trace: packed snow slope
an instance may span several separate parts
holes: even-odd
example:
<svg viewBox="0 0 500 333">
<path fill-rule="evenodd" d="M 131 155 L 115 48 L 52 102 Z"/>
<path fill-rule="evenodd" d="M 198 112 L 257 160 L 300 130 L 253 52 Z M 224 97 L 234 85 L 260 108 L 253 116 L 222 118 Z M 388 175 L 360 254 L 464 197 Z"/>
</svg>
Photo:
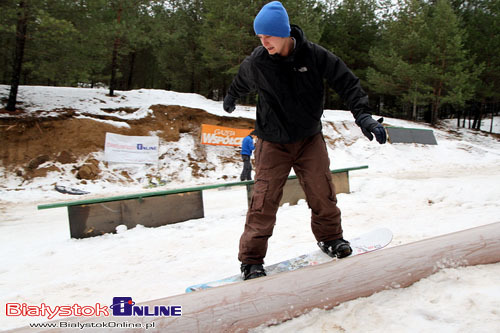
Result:
<svg viewBox="0 0 500 333">
<path fill-rule="evenodd" d="M 206 122 L 248 129 L 255 119 L 255 109 L 240 105 L 232 115 L 223 113 L 221 102 L 208 100 L 198 95 L 155 90 L 119 91 L 117 97 L 109 97 L 104 89 L 66 88 L 21 86 L 19 96 L 21 108 L 15 116 L 0 111 L 0 159 L 0 328 L 7 329 L 47 320 L 42 317 L 6 317 L 5 303 L 23 303 L 34 305 L 110 304 L 114 296 L 131 296 L 136 303 L 182 293 L 187 286 L 231 275 L 240 270 L 237 258 L 238 242 L 245 221 L 246 195 L 244 188 L 205 191 L 204 196 L 205 218 L 157 228 L 118 228 L 117 233 L 79 240 L 70 238 L 66 208 L 37 210 L 38 204 L 234 181 L 238 179 L 242 166 L 237 147 L 205 146 L 199 144 L 199 124 Z M 393 246 L 500 221 L 500 144 L 498 136 L 454 127 L 455 121 L 445 122 L 437 128 L 390 118 L 385 120 L 385 125 L 432 129 L 438 142 L 437 146 L 410 144 L 380 144 L 366 140 L 349 112 L 327 110 L 323 119 L 324 131 L 332 169 L 365 165 L 370 168 L 350 173 L 351 194 L 338 194 L 346 239 L 376 227 L 389 227 L 394 233 Z M 347 302 L 329 311 L 318 309 L 306 315 L 274 327 L 256 329 L 265 332 L 460 332 L 497 332 L 500 324 L 500 264 L 482 266 L 446 269 L 416 283 L 408 288 L 383 291 L 372 296 Z M 268 264 L 315 250 L 316 244 L 309 227 L 310 211 L 302 200 L 298 205 L 281 207 L 266 259 Z M 104 132 L 134 135 L 157 135 L 161 140 L 159 165 L 123 165 L 107 163 L 103 160 Z M 95 161 L 100 173 L 93 179 L 77 179 L 77 171 L 90 160 Z M 91 193 L 77 198 L 54 191 L 54 184 L 76 187 Z M 0 86 L 0 98 L 8 96 L 8 86 Z M 73 158 L 61 160 L 60 151 L 67 151 Z M 33 163 L 39 156 L 45 156 L 42 163 Z"/>
</svg>

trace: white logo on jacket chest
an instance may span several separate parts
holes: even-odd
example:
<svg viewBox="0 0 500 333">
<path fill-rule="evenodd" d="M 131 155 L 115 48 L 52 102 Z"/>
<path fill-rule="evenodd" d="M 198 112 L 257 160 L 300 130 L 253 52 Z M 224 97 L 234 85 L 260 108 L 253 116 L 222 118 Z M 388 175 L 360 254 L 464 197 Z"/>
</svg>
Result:
<svg viewBox="0 0 500 333">
<path fill-rule="evenodd" d="M 307 67 L 303 66 L 305 67 L 295 68 L 294 69 L 295 71 L 302 72 L 306 72 L 308 71 Z"/>
</svg>

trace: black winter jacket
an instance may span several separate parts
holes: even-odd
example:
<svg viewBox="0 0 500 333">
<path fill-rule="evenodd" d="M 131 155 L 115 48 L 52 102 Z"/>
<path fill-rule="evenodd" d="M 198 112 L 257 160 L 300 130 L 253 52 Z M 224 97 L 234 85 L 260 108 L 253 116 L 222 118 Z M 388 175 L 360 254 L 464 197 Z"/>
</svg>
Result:
<svg viewBox="0 0 500 333">
<path fill-rule="evenodd" d="M 328 81 L 329 85 L 339 94 L 353 114 L 358 125 L 371 128 L 378 124 L 371 118 L 367 95 L 361 87 L 359 80 L 347 67 L 340 58 L 318 45 L 308 41 L 305 37 L 303 31 L 297 26 L 291 25 L 291 36 L 295 38 L 296 42 L 295 48 L 289 56 L 269 55 L 268 51 L 262 46 L 257 47 L 241 64 L 237 75 L 234 79 L 227 93 L 235 99 L 240 98 L 252 91 L 258 91 L 258 98 L 256 124 L 256 135 L 263 140 L 280 143 L 292 143 L 321 132 L 321 117 L 323 113 L 324 95 L 324 78 Z"/>
</svg>

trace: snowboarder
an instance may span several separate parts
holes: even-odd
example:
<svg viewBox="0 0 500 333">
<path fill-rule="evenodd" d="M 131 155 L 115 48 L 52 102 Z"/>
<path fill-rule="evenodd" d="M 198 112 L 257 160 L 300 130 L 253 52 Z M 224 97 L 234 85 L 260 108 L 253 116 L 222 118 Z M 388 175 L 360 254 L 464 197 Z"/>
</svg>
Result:
<svg viewBox="0 0 500 333">
<path fill-rule="evenodd" d="M 348 242 L 343 239 L 340 210 L 337 206 L 336 194 L 331 178 L 329 158 L 322 132 L 321 117 L 323 113 L 324 79 L 329 83 L 347 104 L 364 135 L 373 141 L 373 134 L 381 145 L 387 141 L 384 127 L 372 117 L 367 95 L 361 87 L 359 80 L 337 56 L 318 45 L 308 41 L 300 27 L 290 24 L 286 10 L 278 0 L 264 5 L 254 20 L 254 30 L 262 45 L 256 48 L 242 63 L 224 99 L 223 107 L 226 112 L 234 112 L 236 100 L 252 91 L 258 91 L 256 126 L 255 131 L 258 138 L 255 153 L 255 165 L 256 169 L 254 190 L 240 242 L 238 258 L 240 262 L 243 279 L 251 279 L 266 275 L 263 265 L 269 238 L 272 234 L 283 188 L 292 167 L 304 190 L 308 204 L 311 209 L 311 228 L 320 248 L 330 256 L 342 258 L 351 254 L 352 250 Z"/>
<path fill-rule="evenodd" d="M 254 143 L 254 136 L 255 138 L 254 131 L 247 136 L 242 140 L 241 154 L 243 162 L 243 169 L 240 177 L 241 181 L 252 180 L 251 173 L 252 169 L 252 165 L 250 160 L 252 153 L 255 148 Z"/>
</svg>

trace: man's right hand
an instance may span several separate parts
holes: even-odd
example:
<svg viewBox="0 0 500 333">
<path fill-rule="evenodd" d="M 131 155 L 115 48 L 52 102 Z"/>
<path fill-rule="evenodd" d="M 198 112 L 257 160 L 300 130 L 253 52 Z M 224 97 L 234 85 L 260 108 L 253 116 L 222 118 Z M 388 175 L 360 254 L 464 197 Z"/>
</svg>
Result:
<svg viewBox="0 0 500 333">
<path fill-rule="evenodd" d="M 235 105 L 236 99 L 230 95 L 229 94 L 224 98 L 223 107 L 223 108 L 226 112 L 231 113 L 235 110 Z"/>
</svg>

